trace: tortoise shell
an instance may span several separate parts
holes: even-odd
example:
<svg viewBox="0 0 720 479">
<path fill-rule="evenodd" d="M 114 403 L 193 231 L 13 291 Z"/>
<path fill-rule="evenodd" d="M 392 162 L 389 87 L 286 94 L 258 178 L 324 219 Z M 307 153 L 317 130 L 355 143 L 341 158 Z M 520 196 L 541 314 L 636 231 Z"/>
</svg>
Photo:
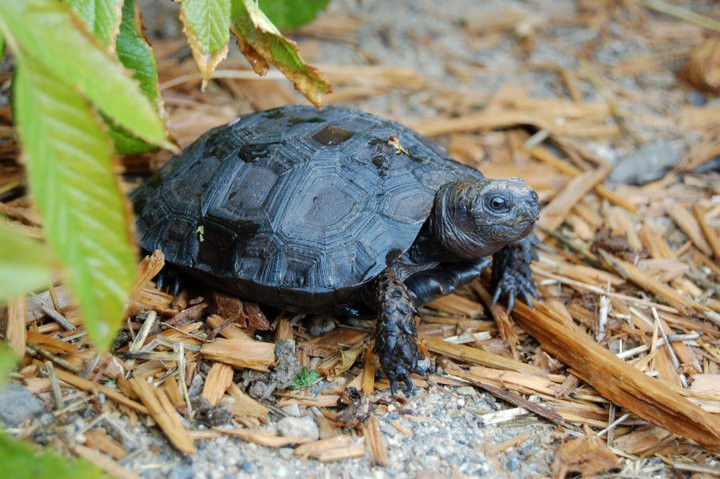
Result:
<svg viewBox="0 0 720 479">
<path fill-rule="evenodd" d="M 288 106 L 239 117 L 230 124 L 212 129 L 161 168 L 154 177 L 133 192 L 132 199 L 135 207 L 140 246 L 149 252 L 159 248 L 170 263 L 229 293 L 289 309 L 326 308 L 373 279 L 412 245 L 432 207 L 435 193 L 446 182 L 483 177 L 478 171 L 451 160 L 443 150 L 415 132 L 395 122 L 346 107 L 332 106 L 321 110 L 307 106 Z"/>
</svg>

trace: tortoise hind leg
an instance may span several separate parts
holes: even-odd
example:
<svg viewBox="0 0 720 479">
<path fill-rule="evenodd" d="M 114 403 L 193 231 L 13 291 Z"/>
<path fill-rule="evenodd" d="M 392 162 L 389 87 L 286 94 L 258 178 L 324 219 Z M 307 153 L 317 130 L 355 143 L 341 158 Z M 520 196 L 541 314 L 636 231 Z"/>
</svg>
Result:
<svg viewBox="0 0 720 479">
<path fill-rule="evenodd" d="M 417 364 L 425 357 L 418 351 L 415 318 L 415 306 L 407 288 L 392 270 L 387 270 L 378 278 L 377 288 L 378 321 L 376 326 L 374 351 L 378 356 L 382 368 L 389 380 L 392 394 L 396 392 L 399 380 L 404 383 L 406 392 L 412 391 L 413 386 L 410 374 L 415 372 L 424 376 L 426 371 Z"/>
<path fill-rule="evenodd" d="M 185 281 L 183 274 L 179 270 L 168 264 L 166 264 L 160 272 L 153 278 L 159 291 L 166 291 L 173 296 L 177 296 L 183 288 Z"/>
</svg>

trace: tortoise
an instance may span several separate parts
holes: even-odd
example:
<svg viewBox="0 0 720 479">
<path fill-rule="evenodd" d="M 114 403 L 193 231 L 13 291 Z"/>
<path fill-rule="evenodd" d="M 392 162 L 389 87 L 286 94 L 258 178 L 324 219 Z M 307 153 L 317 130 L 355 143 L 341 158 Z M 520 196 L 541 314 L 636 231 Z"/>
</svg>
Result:
<svg viewBox="0 0 720 479">
<path fill-rule="evenodd" d="M 487 179 L 477 170 L 451 159 L 443 149 L 404 125 L 351 108 L 334 105 L 320 110 L 313 107 L 293 105 L 238 117 L 228 124 L 209 130 L 132 193 L 140 245 L 145 251 L 161 250 L 170 266 L 194 276 L 223 292 L 290 311 L 325 312 L 356 317 L 372 312 L 378 316 L 374 348 L 394 394 L 399 383 L 412 390 L 411 372 L 425 373 L 423 355 L 418 351 L 415 319 L 416 308 L 475 279 L 493 262 L 494 301 L 506 294 L 510 310 L 517 296 L 531 303 L 536 292 L 529 266 L 536 257 L 533 227 L 539 215 L 538 195 L 520 178 Z"/>
</svg>

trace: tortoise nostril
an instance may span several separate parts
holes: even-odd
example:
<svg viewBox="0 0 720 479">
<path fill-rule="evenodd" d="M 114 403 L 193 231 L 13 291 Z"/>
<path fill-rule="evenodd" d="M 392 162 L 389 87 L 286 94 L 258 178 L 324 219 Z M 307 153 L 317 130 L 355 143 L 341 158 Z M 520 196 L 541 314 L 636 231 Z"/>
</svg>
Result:
<svg viewBox="0 0 720 479">
<path fill-rule="evenodd" d="M 538 195 L 535 191 L 531 190 L 531 196 L 536 203 L 539 199 Z"/>
</svg>

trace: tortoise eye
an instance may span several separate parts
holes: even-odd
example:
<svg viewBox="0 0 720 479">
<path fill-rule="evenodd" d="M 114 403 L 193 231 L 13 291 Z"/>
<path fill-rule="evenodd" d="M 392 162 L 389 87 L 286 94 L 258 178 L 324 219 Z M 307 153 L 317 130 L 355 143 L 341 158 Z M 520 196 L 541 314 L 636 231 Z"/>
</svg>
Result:
<svg viewBox="0 0 720 479">
<path fill-rule="evenodd" d="M 499 213 L 509 211 L 509 203 L 504 197 L 500 196 L 492 196 L 487 202 L 487 204 L 491 210 Z"/>
</svg>

